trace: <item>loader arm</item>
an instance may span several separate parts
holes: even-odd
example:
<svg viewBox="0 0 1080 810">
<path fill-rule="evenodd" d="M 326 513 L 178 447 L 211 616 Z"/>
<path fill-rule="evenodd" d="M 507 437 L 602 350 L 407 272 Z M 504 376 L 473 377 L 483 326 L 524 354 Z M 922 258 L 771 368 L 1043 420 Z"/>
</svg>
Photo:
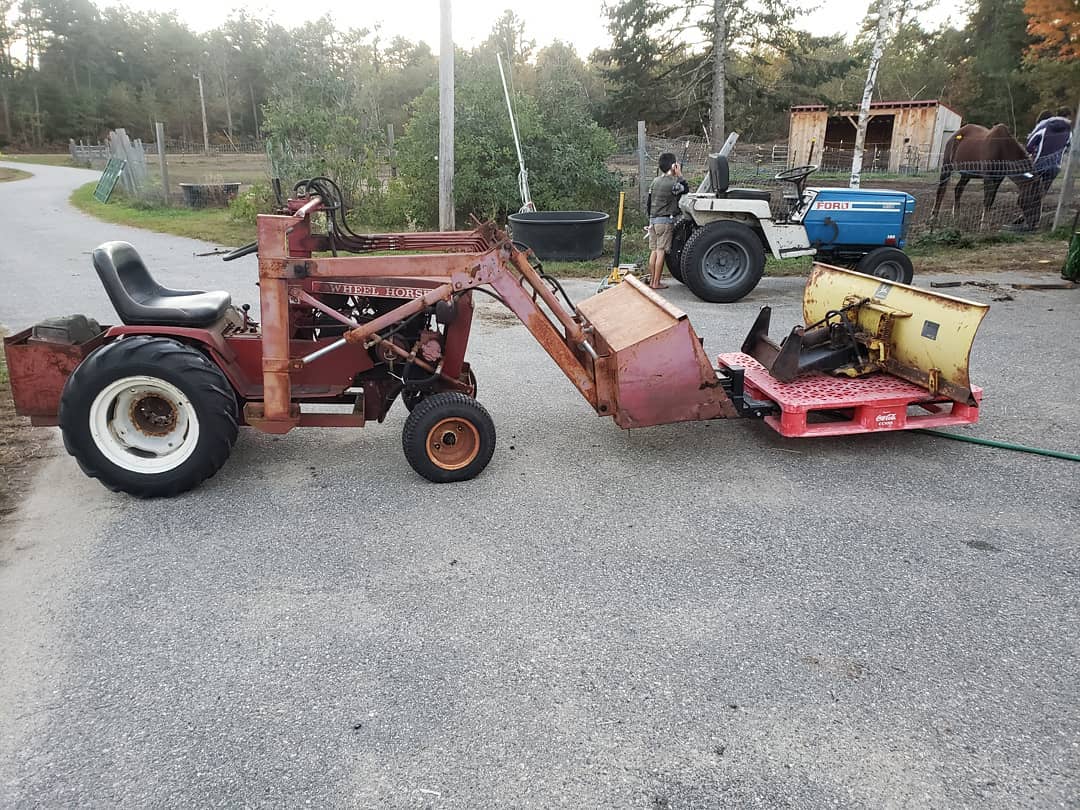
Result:
<svg viewBox="0 0 1080 810">
<path fill-rule="evenodd" d="M 247 421 L 263 430 L 283 433 L 301 422 L 291 391 L 290 374 L 349 344 L 373 345 L 382 342 L 384 330 L 440 302 L 453 302 L 478 286 L 488 286 L 521 322 L 599 415 L 612 416 L 621 427 L 638 427 L 680 421 L 738 416 L 730 397 L 729 378 L 713 369 L 686 315 L 634 279 L 580 303 L 574 312 L 563 303 L 506 234 L 485 223 L 471 232 L 385 235 L 372 248 L 436 249 L 441 252 L 313 258 L 325 245 L 310 229 L 310 216 L 317 208 L 304 207 L 292 215 L 259 216 L 259 257 L 263 336 L 263 402 L 249 402 L 244 410 Z M 343 337 L 298 359 L 289 355 L 289 300 L 313 301 L 301 286 L 310 279 L 332 279 L 428 282 L 424 293 L 362 325 L 327 308 L 324 313 L 351 327 Z M 443 377 L 449 388 L 460 384 L 444 370 L 412 357 L 410 361 Z M 464 347 L 447 339 L 446 355 L 463 355 Z M 403 351 L 387 341 L 389 351 Z"/>
</svg>

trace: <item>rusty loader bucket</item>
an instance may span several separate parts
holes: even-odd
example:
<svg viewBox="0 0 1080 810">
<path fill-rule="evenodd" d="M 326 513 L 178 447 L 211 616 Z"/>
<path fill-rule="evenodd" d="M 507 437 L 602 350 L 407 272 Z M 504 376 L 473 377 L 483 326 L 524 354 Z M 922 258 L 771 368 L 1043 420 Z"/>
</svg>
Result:
<svg viewBox="0 0 1080 810">
<path fill-rule="evenodd" d="M 612 415 L 618 425 L 625 428 L 642 427 L 673 422 L 733 417 L 737 414 L 686 315 L 635 278 L 629 275 L 622 283 L 579 303 L 577 312 L 586 320 L 598 357 L 596 364 L 597 412 Z"/>
</svg>

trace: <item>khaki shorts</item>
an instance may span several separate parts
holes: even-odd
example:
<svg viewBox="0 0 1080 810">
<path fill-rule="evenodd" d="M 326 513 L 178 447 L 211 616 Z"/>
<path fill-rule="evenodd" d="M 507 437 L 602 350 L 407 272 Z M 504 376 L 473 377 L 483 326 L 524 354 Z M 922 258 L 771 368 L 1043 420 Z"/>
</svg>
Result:
<svg viewBox="0 0 1080 810">
<path fill-rule="evenodd" d="M 660 250 L 666 252 L 671 250 L 673 238 L 673 224 L 666 223 L 650 224 L 649 237 L 649 246 L 650 250 Z"/>
</svg>

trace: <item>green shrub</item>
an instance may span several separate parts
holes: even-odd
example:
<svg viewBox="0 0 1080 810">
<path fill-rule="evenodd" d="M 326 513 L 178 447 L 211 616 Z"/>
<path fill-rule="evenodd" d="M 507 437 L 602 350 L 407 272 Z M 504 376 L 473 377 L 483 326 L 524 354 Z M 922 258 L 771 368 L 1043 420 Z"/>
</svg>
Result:
<svg viewBox="0 0 1080 810">
<path fill-rule="evenodd" d="M 228 207 L 230 219 L 236 222 L 255 225 L 258 214 L 273 213 L 276 203 L 271 187 L 268 183 L 259 183 L 240 193 L 237 197 L 230 201 Z"/>
</svg>

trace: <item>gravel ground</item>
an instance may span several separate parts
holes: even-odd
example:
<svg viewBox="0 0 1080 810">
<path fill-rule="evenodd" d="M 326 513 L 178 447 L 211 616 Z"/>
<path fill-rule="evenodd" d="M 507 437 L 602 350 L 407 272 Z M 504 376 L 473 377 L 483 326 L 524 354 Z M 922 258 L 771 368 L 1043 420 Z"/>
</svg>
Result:
<svg viewBox="0 0 1080 810">
<path fill-rule="evenodd" d="M 485 309 L 471 351 L 483 401 L 497 422 L 500 443 L 488 471 L 471 483 L 434 487 L 411 473 L 400 452 L 401 412 L 364 431 L 303 430 L 279 438 L 245 431 L 222 473 L 196 491 L 172 500 L 144 502 L 107 492 L 62 454 L 44 464 L 22 508 L 0 528 L 0 806 L 304 806 L 417 808 L 1080 807 L 1080 576 L 1074 467 L 1067 462 L 907 434 L 790 441 L 751 421 L 688 424 L 625 432 L 596 417 L 522 327 Z M 133 240 L 166 282 L 228 287 L 240 301 L 254 298 L 253 263 L 192 258 L 201 243 L 100 224 L 68 208 L 65 194 L 90 174 L 35 166 L 35 179 L 0 185 L 6 260 L 0 322 L 18 329 L 45 315 L 76 311 L 114 319 L 86 253 L 106 237 Z M 987 392 L 976 434 L 1077 452 L 1075 328 L 1080 292 L 1028 292 L 993 306 L 976 343 L 972 376 Z M 796 321 L 801 279 L 770 279 L 735 306 L 706 306 L 675 284 L 668 297 L 689 312 L 710 353 L 737 348 L 761 304 L 772 302 L 777 325 Z M 570 290 L 584 297 L 594 283 L 578 282 Z"/>
</svg>

